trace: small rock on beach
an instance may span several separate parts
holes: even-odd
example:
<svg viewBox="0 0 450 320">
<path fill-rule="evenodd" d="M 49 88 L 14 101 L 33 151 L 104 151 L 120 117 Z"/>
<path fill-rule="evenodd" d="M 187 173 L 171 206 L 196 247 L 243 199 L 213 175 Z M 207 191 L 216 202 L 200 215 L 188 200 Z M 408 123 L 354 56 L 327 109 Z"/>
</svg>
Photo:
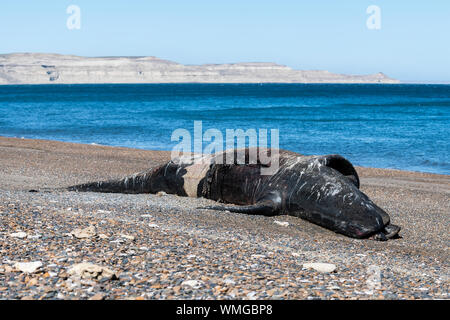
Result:
<svg viewBox="0 0 450 320">
<path fill-rule="evenodd" d="M 33 262 L 18 262 L 14 264 L 14 268 L 17 270 L 22 272 L 32 274 L 30 273 L 35 273 L 38 269 L 42 267 L 43 263 L 40 261 L 35 261 Z"/>
<path fill-rule="evenodd" d="M 328 263 L 305 263 L 304 265 L 303 263 L 303 267 L 307 269 L 313 269 L 319 272 L 324 273 L 330 273 L 335 271 L 336 269 L 336 265 Z"/>
</svg>

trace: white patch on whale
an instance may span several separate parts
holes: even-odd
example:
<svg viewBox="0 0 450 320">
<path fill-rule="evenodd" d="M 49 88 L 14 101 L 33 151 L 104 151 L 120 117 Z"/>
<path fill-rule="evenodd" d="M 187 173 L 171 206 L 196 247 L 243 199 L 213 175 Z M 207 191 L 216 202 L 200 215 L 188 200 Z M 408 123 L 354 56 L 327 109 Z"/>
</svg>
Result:
<svg viewBox="0 0 450 320">
<path fill-rule="evenodd" d="M 211 157 L 207 155 L 208 156 L 194 158 L 194 162 L 192 165 L 185 167 L 186 172 L 183 176 L 184 183 L 183 188 L 186 193 L 189 197 L 197 197 L 198 186 L 200 182 L 206 175 L 210 167 Z"/>
</svg>

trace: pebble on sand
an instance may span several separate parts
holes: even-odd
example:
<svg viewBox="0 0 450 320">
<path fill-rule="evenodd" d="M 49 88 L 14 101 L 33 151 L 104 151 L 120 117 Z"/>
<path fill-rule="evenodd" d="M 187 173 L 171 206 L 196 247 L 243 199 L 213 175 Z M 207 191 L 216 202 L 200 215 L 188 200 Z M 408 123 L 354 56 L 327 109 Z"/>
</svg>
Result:
<svg viewBox="0 0 450 320">
<path fill-rule="evenodd" d="M 82 263 L 76 264 L 71 267 L 68 272 L 70 275 L 82 278 L 83 279 L 99 279 L 97 280 L 106 279 L 118 279 L 118 278 L 115 272 L 105 267 L 98 265 L 92 263 L 84 262 Z"/>
<path fill-rule="evenodd" d="M 330 273 L 335 271 L 336 269 L 336 265 L 328 263 L 305 263 L 304 265 L 303 263 L 303 268 L 309 269 L 311 268 L 319 272 L 324 273 Z"/>
<path fill-rule="evenodd" d="M 71 234 L 77 238 L 79 239 L 83 239 L 92 237 L 96 235 L 96 231 L 95 227 L 91 225 L 91 226 L 88 227 L 83 229 L 78 228 L 71 231 Z"/>
<path fill-rule="evenodd" d="M 11 237 L 23 239 L 23 238 L 27 237 L 27 233 L 23 232 L 14 232 L 16 233 L 11 233 L 10 236 Z"/>
<path fill-rule="evenodd" d="M 182 282 L 181 285 L 184 285 L 189 286 L 195 289 L 199 289 L 200 288 L 204 285 L 203 281 L 197 280 L 186 280 Z"/>
<path fill-rule="evenodd" d="M 285 227 L 289 226 L 289 222 L 283 221 L 281 221 L 275 220 L 274 223 L 279 225 Z"/>
<path fill-rule="evenodd" d="M 103 300 L 105 299 L 105 295 L 102 293 L 98 293 L 93 296 L 88 299 L 90 300 Z"/>
<path fill-rule="evenodd" d="M 41 261 L 36 261 L 32 262 L 17 262 L 14 264 L 14 268 L 22 272 L 27 273 L 35 273 L 38 269 L 42 267 L 42 265 L 43 265 Z"/>
<path fill-rule="evenodd" d="M 123 234 L 119 235 L 123 238 L 127 239 L 132 241 L 135 240 L 135 237 L 130 235 Z"/>
</svg>

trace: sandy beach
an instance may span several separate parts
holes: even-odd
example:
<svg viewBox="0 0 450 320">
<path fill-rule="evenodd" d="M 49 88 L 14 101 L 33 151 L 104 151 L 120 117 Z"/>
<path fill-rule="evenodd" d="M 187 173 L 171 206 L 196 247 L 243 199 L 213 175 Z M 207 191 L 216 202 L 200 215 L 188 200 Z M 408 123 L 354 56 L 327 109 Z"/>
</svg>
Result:
<svg viewBox="0 0 450 320">
<path fill-rule="evenodd" d="M 298 218 L 286 216 L 266 217 L 196 209 L 214 203 L 209 200 L 163 195 L 141 194 L 137 195 L 65 192 L 28 192 L 34 189 L 63 187 L 84 182 L 120 177 L 144 170 L 167 161 L 171 153 L 92 145 L 0 137 L 0 299 L 335 299 L 448 299 L 449 281 L 449 256 L 450 176 L 404 171 L 356 167 L 361 179 L 361 189 L 376 203 L 388 212 L 393 223 L 402 227 L 401 238 L 385 242 L 352 239 L 332 232 Z M 77 277 L 72 268 L 83 261 L 107 268 Z M 324 273 L 302 266 L 312 262 L 331 263 L 337 268 L 332 272 Z M 34 271 L 24 272 L 18 263 L 38 262 Z M 83 238 L 72 231 L 94 226 Z"/>
</svg>

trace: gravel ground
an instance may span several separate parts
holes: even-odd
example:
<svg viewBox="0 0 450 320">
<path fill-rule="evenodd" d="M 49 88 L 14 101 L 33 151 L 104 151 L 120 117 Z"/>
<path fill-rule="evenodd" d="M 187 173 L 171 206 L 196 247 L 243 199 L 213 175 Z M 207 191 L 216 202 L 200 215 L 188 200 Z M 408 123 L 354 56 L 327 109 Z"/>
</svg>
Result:
<svg viewBox="0 0 450 320">
<path fill-rule="evenodd" d="M 402 226 L 401 239 L 384 242 L 350 239 L 294 217 L 264 217 L 195 209 L 213 202 L 205 199 L 184 198 L 171 195 L 138 195 L 60 192 L 27 192 L 31 189 L 59 187 L 93 180 L 123 176 L 166 161 L 169 153 L 23 139 L 0 138 L 0 299 L 448 299 L 449 279 L 448 248 L 449 244 L 450 176 L 366 168 L 357 168 L 365 192 L 391 215 L 392 223 Z M 336 266 L 334 271 L 325 273 L 302 266 L 312 262 L 328 263 Z"/>
</svg>

